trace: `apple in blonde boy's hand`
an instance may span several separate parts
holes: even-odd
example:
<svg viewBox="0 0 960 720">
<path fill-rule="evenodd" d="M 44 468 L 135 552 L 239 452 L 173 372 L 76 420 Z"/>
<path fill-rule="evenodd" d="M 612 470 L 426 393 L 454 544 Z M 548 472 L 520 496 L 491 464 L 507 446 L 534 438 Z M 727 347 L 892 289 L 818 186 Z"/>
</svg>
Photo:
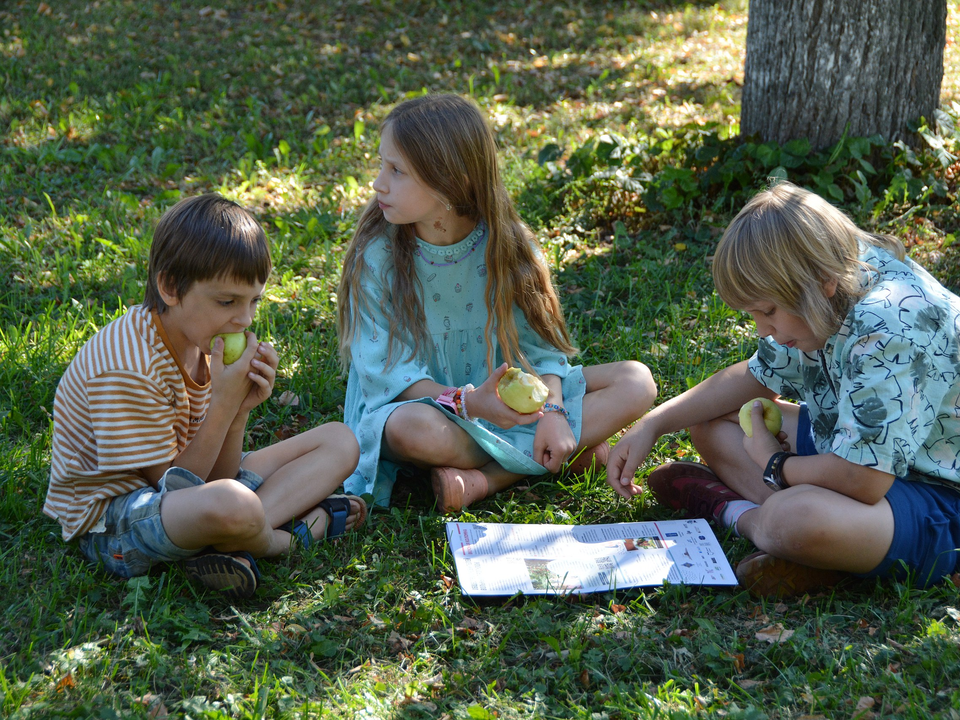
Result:
<svg viewBox="0 0 960 720">
<path fill-rule="evenodd" d="M 753 437 L 752 418 L 752 411 L 753 403 L 759 401 L 763 407 L 763 420 L 765 425 L 771 434 L 775 436 L 779 433 L 782 427 L 782 414 L 775 402 L 766 398 L 756 398 L 745 403 L 741 408 L 739 412 L 739 423 L 747 437 Z"/>
<path fill-rule="evenodd" d="M 224 339 L 223 356 L 223 365 L 230 365 L 240 358 L 246 348 L 247 341 L 245 332 L 240 332 L 236 333 L 227 333 L 215 335 L 211 341 L 211 351 L 217 337 Z"/>
<path fill-rule="evenodd" d="M 502 401 L 512 409 L 520 413 L 527 414 L 539 411 L 546 401 L 549 394 L 549 389 L 537 376 L 523 372 L 520 368 L 513 367 L 508 369 L 498 383 L 497 390 Z"/>
</svg>

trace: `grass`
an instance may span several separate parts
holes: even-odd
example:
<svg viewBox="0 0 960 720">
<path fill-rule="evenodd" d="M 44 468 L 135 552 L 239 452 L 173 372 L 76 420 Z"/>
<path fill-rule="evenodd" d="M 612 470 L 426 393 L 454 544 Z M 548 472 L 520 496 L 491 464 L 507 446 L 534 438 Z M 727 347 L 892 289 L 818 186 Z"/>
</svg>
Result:
<svg viewBox="0 0 960 720">
<path fill-rule="evenodd" d="M 781 167 L 809 187 L 832 193 L 866 226 L 898 234 L 922 262 L 957 290 L 957 166 L 929 144 L 917 151 L 850 141 L 831 157 L 736 143 L 746 21 L 746 2 L 391 2 L 145 3 L 66 0 L 57 4 L 12 2 L 0 8 L 0 533 L 0 588 L 6 600 L 0 623 L 0 716 L 12 718 L 293 718 L 321 716 L 407 718 L 958 717 L 960 642 L 957 588 L 948 583 L 921 592 L 907 584 L 869 583 L 784 603 L 759 603 L 738 590 L 668 587 L 566 600 L 535 598 L 476 604 L 458 592 L 440 517 L 416 486 L 345 541 L 263 565 L 264 583 L 255 600 L 238 606 L 198 592 L 175 567 L 124 583 L 88 566 L 41 512 L 49 464 L 52 401 L 58 377 L 83 341 L 142 297 L 146 255 L 154 223 L 165 209 L 182 196 L 215 189 L 256 210 L 272 241 L 276 270 L 254 328 L 282 351 L 278 389 L 248 429 L 251 448 L 342 415 L 344 382 L 336 362 L 335 291 L 342 249 L 373 176 L 378 122 L 397 101 L 425 90 L 471 94 L 484 107 L 496 129 L 510 191 L 547 250 L 585 364 L 635 357 L 652 366 L 665 399 L 752 351 L 752 325 L 718 301 L 709 278 L 709 255 L 718 235 L 746 194 Z M 617 501 L 600 476 L 582 482 L 560 477 L 520 486 L 471 508 L 464 521 L 595 523 L 668 517 L 647 497 L 630 504 Z M 960 8 L 951 0 L 942 106 L 960 100 Z M 686 434 L 664 438 L 641 470 L 641 477 L 662 460 L 695 455 Z M 778 623 L 795 634 L 780 644 L 758 639 L 757 631 Z M 751 550 L 748 543 L 724 537 L 723 547 L 734 561 Z M 957 152 L 956 136 L 946 131 L 946 151 Z"/>
</svg>

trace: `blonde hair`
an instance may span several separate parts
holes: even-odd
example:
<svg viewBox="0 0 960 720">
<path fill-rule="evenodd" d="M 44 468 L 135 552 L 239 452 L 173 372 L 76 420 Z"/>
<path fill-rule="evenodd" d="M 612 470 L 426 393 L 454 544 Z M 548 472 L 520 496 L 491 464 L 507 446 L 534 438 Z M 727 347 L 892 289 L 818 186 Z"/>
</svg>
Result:
<svg viewBox="0 0 960 720">
<path fill-rule="evenodd" d="M 845 214 L 817 195 L 786 181 L 754 196 L 728 226 L 719 243 L 713 260 L 713 277 L 718 293 L 729 306 L 741 309 L 759 301 L 770 302 L 803 319 L 819 337 L 829 337 L 837 331 L 849 310 L 868 289 L 862 272 L 876 269 L 861 261 L 858 241 L 881 248 L 902 261 L 905 254 L 903 246 L 895 237 L 870 234 L 857 227 Z M 825 294 L 824 285 L 835 279 L 838 284 L 832 298 Z"/>
<path fill-rule="evenodd" d="M 452 205 L 458 215 L 487 223 L 488 235 L 485 257 L 487 268 L 486 304 L 488 312 L 486 337 L 495 334 L 506 362 L 531 368 L 519 348 L 518 330 L 513 315 L 514 302 L 520 307 L 532 328 L 546 343 L 569 355 L 575 354 L 552 281 L 537 241 L 517 214 L 500 176 L 495 139 L 478 107 L 457 95 L 438 94 L 419 97 L 397 105 L 382 123 L 381 132 L 389 126 L 398 149 L 415 177 Z M 402 340 L 411 344 L 410 360 L 421 356 L 430 345 L 415 264 L 415 226 L 388 224 L 374 196 L 366 206 L 346 251 L 338 295 L 340 357 L 345 368 L 349 365 L 351 346 L 359 327 L 358 315 L 366 310 L 366 300 L 359 283 L 366 269 L 363 260 L 365 251 L 378 237 L 389 237 L 392 266 L 379 269 L 384 278 L 390 276 L 389 289 L 379 301 L 389 321 L 388 354 L 394 363 L 395 343 Z M 492 366 L 492 347 L 488 348 L 488 363 Z"/>
</svg>

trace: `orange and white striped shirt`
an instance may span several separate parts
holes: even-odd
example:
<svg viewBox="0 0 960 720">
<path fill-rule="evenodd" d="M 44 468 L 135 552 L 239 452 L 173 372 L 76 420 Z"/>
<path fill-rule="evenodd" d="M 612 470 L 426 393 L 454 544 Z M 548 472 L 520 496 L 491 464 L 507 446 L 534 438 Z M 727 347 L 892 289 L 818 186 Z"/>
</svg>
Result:
<svg viewBox="0 0 960 720">
<path fill-rule="evenodd" d="M 209 370 L 206 383 L 200 386 L 184 372 L 155 313 L 137 305 L 96 333 L 82 348 L 69 365 L 58 386 L 54 403 L 54 425 L 51 478 L 43 511 L 61 523 L 64 540 L 71 540 L 95 528 L 111 499 L 150 485 L 139 469 L 172 461 L 189 443 L 205 418 L 210 396 Z"/>
</svg>

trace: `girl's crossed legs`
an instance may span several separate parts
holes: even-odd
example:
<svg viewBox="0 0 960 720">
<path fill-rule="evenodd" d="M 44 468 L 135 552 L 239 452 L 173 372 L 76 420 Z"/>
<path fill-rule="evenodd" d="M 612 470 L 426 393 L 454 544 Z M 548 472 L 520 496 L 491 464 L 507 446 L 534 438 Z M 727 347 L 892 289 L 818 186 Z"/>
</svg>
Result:
<svg viewBox="0 0 960 720">
<path fill-rule="evenodd" d="M 454 502 L 442 503 L 447 509 L 454 510 L 513 485 L 525 476 L 509 472 L 487 454 L 465 431 L 434 407 L 420 403 L 410 403 L 398 407 L 390 416 L 385 426 L 382 452 L 387 459 L 412 464 L 422 468 L 441 468 L 452 471 L 464 485 L 462 494 Z M 576 451 L 580 452 L 606 442 L 609 437 L 646 412 L 656 397 L 656 387 L 649 369 L 637 361 L 623 361 L 582 368 L 587 390 L 583 399 L 581 436 Z"/>
</svg>

